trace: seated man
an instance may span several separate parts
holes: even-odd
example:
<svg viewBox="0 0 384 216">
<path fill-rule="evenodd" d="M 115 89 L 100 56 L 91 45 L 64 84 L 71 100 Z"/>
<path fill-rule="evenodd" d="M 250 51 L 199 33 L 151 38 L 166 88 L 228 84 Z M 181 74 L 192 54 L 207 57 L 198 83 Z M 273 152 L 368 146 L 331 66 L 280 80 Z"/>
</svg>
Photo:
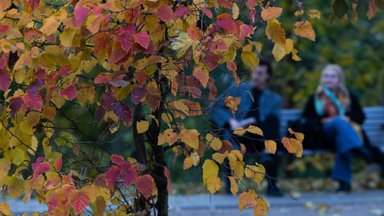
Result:
<svg viewBox="0 0 384 216">
<path fill-rule="evenodd" d="M 256 69 L 251 70 L 251 81 L 247 83 L 241 83 L 238 87 L 233 86 L 229 92 L 224 95 L 212 111 L 212 122 L 219 128 L 223 128 L 223 139 L 231 142 L 234 149 L 240 149 L 240 143 L 245 144 L 247 149 L 245 160 L 250 160 L 255 161 L 255 153 L 263 151 L 264 147 L 264 139 L 279 139 L 279 124 L 281 99 L 279 95 L 267 89 L 267 85 L 273 75 L 273 71 L 270 62 L 261 59 L 259 65 Z M 267 194 L 274 196 L 282 196 L 283 194 L 276 185 L 277 167 L 277 155 L 263 154 L 260 161 L 265 166 L 268 175 L 274 179 L 268 179 L 268 187 Z M 259 136 L 247 133 L 240 137 L 234 137 L 232 134 L 234 129 L 241 127 L 246 128 L 251 124 L 257 126 L 263 130 L 264 137 Z M 241 101 L 235 114 L 232 113 L 223 101 L 226 96 L 240 97 Z"/>
</svg>

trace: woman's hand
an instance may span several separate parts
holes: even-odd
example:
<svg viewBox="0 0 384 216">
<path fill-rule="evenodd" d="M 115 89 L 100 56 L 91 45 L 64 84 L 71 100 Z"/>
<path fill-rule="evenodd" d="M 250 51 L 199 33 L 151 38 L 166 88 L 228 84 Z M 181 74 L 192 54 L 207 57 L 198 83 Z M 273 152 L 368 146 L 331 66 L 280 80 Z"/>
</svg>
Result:
<svg viewBox="0 0 384 216">
<path fill-rule="evenodd" d="M 244 127 L 248 127 L 250 124 L 254 124 L 256 123 L 256 119 L 254 117 L 250 117 L 250 118 L 245 119 L 240 122 L 241 127 L 246 128 Z"/>
<path fill-rule="evenodd" d="M 240 122 L 235 119 L 234 120 L 233 118 L 229 120 L 229 125 L 231 129 L 232 130 L 236 130 L 236 129 L 241 127 L 241 126 Z"/>
</svg>

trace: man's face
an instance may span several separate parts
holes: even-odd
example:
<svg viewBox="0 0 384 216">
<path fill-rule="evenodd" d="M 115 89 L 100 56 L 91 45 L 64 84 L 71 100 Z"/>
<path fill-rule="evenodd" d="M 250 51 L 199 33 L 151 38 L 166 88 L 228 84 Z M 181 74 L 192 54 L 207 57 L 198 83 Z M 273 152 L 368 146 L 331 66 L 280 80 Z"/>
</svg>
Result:
<svg viewBox="0 0 384 216">
<path fill-rule="evenodd" d="M 267 72 L 267 66 L 265 65 L 259 65 L 256 69 L 252 71 L 252 83 L 253 87 L 261 89 L 263 89 L 266 85 L 268 81 L 269 76 Z"/>
</svg>

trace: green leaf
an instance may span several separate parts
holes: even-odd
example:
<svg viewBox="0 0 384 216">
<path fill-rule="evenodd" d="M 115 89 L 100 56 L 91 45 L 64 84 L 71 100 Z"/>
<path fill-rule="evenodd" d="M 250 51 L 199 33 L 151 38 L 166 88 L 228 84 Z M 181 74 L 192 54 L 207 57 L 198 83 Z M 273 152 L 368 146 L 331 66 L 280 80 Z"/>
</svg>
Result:
<svg viewBox="0 0 384 216">
<path fill-rule="evenodd" d="M 333 10 L 335 14 L 338 18 L 342 18 L 348 11 L 348 5 L 346 1 L 344 0 L 335 0 L 333 4 Z"/>
</svg>

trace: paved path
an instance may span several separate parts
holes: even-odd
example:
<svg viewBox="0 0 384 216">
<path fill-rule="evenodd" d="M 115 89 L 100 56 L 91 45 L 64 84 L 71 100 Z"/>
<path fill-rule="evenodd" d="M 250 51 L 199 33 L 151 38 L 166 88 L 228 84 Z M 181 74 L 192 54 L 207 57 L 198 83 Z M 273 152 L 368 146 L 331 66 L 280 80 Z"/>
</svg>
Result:
<svg viewBox="0 0 384 216">
<path fill-rule="evenodd" d="M 273 216 L 281 215 L 296 216 L 315 216 L 319 215 L 340 216 L 384 216 L 384 191 L 370 191 L 368 192 L 355 192 L 348 194 L 322 193 L 306 193 L 298 196 L 296 200 L 288 196 L 278 198 L 266 197 L 270 203 L 270 211 L 268 215 Z M 229 195 L 217 195 L 213 196 L 205 195 L 195 195 L 193 196 L 175 196 L 170 198 L 170 215 L 197 216 L 207 215 L 218 216 L 247 215 L 253 215 L 253 210 L 238 211 L 237 198 Z"/>
<path fill-rule="evenodd" d="M 270 203 L 270 211 L 268 215 L 273 216 L 281 215 L 294 216 L 359 216 L 384 216 L 384 191 L 355 192 L 348 194 L 320 193 L 305 193 L 297 196 L 296 200 L 288 196 L 280 198 L 266 197 Z M 237 198 L 230 195 L 195 195 L 191 196 L 170 196 L 170 216 L 206 216 L 204 215 L 214 216 L 253 215 L 253 210 L 245 210 L 241 212 L 238 209 Z M 10 205 L 14 213 L 19 215 L 25 212 L 39 212 L 46 211 L 47 207 L 33 200 L 26 204 L 19 200 L 10 200 L 0 199 L 1 202 L 7 201 Z"/>
</svg>

